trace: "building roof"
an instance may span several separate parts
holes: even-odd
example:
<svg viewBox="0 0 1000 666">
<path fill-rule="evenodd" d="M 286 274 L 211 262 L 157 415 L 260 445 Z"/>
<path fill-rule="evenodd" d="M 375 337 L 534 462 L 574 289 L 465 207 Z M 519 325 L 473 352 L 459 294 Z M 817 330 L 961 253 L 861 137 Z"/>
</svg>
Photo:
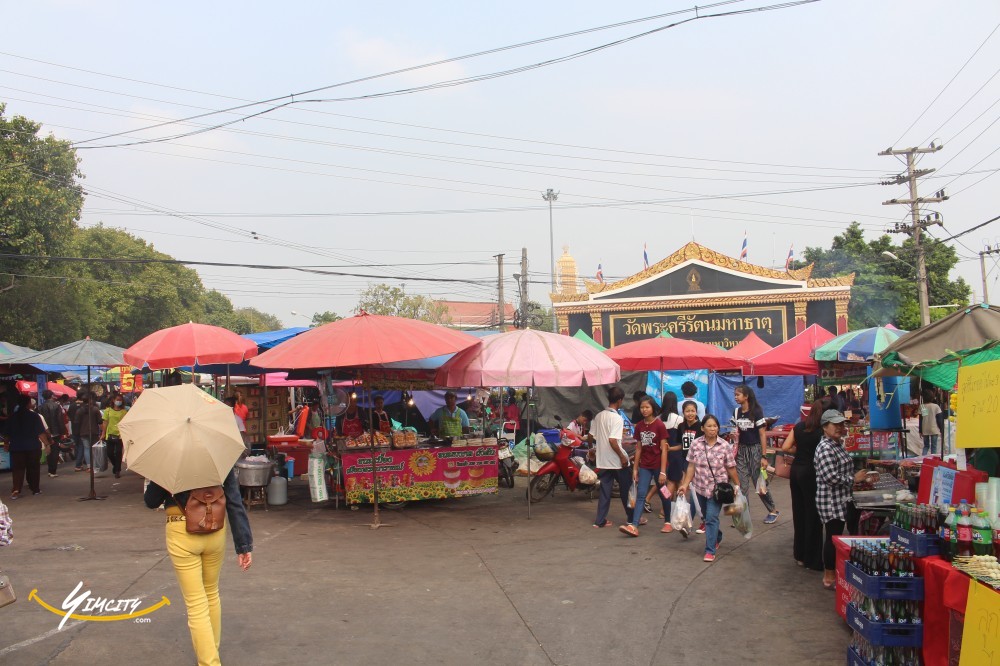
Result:
<svg viewBox="0 0 1000 666">
<path fill-rule="evenodd" d="M 447 313 L 450 320 L 448 325 L 458 328 L 473 328 L 494 327 L 498 325 L 498 306 L 496 302 L 477 302 L 440 300 L 439 303 L 447 308 Z M 512 304 L 506 303 L 504 309 L 504 319 L 507 324 L 512 323 L 515 315 L 515 309 Z"/>
</svg>

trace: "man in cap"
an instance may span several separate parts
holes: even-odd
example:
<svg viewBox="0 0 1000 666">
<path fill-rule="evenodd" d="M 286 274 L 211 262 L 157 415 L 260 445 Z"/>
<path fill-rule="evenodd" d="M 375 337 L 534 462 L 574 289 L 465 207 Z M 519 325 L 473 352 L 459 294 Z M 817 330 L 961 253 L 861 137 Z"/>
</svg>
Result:
<svg viewBox="0 0 1000 666">
<path fill-rule="evenodd" d="M 458 437 L 470 431 L 470 423 L 467 413 L 457 406 L 457 395 L 452 391 L 446 391 L 445 396 L 445 405 L 439 408 L 432 414 L 429 422 L 431 434 L 435 436 L 448 437 Z"/>
</svg>

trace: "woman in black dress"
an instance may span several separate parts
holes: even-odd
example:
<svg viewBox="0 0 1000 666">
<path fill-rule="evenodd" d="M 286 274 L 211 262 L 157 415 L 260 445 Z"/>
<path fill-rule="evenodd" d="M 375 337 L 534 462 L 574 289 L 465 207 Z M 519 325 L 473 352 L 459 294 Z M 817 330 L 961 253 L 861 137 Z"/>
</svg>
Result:
<svg viewBox="0 0 1000 666">
<path fill-rule="evenodd" d="M 795 455 L 790 470 L 790 482 L 793 524 L 793 555 L 798 565 L 817 571 L 823 571 L 823 528 L 816 506 L 816 494 L 817 486 L 814 459 L 815 450 L 823 434 L 820 424 L 820 419 L 824 411 L 830 408 L 830 399 L 825 397 L 812 403 L 808 416 L 796 424 L 782 446 L 782 452 Z"/>
</svg>

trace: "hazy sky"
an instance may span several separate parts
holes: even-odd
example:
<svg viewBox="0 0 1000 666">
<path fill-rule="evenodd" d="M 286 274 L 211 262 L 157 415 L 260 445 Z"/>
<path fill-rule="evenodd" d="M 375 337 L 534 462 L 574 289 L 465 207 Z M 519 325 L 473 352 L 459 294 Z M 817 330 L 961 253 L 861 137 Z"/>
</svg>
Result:
<svg viewBox="0 0 1000 666">
<path fill-rule="evenodd" d="M 746 230 L 751 262 L 782 265 L 791 243 L 798 258 L 807 245 L 823 245 L 855 219 L 873 236 L 906 216 L 905 207 L 880 205 L 905 189 L 872 184 L 901 168 L 896 158 L 876 156 L 881 149 L 943 141 L 945 150 L 924 157 L 920 166 L 939 169 L 920 186 L 926 196 L 946 185 L 952 200 L 932 206 L 946 221 L 931 233 L 942 239 L 995 216 L 1000 156 L 1000 36 L 1000 3 L 984 1 L 828 0 L 778 11 L 696 20 L 575 59 L 498 78 L 406 94 L 355 98 L 518 68 L 584 51 L 694 16 L 689 12 L 310 93 L 305 92 L 403 68 L 529 41 L 690 8 L 692 2 L 505 2 L 501 3 L 193 2 L 155 3 L 39 0 L 6 5 L 0 57 L 0 94 L 9 115 L 22 114 L 43 123 L 45 131 L 80 143 L 88 197 L 82 223 L 122 227 L 180 259 L 337 267 L 328 270 L 378 276 L 367 278 L 215 267 L 198 269 L 207 286 L 301 326 L 316 311 L 350 312 L 366 284 L 401 276 L 408 292 L 464 300 L 496 299 L 496 253 L 505 253 L 508 299 L 522 246 L 529 252 L 533 299 L 548 301 L 549 213 L 540 193 L 548 188 L 561 192 L 554 208 L 556 256 L 568 243 L 583 275 L 625 276 L 641 269 L 644 242 L 654 263 L 691 239 L 736 256 Z M 174 136 L 263 111 L 273 103 L 144 130 L 151 125 L 294 93 L 304 102 L 197 135 L 141 145 L 119 145 Z M 977 251 L 1000 240 L 1000 221 L 961 238 L 959 273 L 981 294 Z M 700 8 L 700 15 L 766 6 L 767 0 Z M 1000 296 L 1000 269 L 989 259 L 991 292 Z"/>
</svg>

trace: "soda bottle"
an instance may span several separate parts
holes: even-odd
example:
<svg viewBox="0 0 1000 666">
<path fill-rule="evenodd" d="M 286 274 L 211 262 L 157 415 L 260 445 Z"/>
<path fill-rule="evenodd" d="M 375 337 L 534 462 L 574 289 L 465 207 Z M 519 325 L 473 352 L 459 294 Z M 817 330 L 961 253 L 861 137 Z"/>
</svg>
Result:
<svg viewBox="0 0 1000 666">
<path fill-rule="evenodd" d="M 957 521 L 957 544 L 956 557 L 969 557 L 975 554 L 973 543 L 973 534 L 972 523 L 967 502 L 963 499 L 960 504 L 960 515 Z"/>
<path fill-rule="evenodd" d="M 945 523 L 947 529 L 948 541 L 941 544 L 941 549 L 945 559 L 951 561 L 954 557 L 957 550 L 957 521 L 956 508 L 950 505 L 948 514 Z"/>
<path fill-rule="evenodd" d="M 977 517 L 978 519 L 977 523 L 974 527 L 975 531 L 974 538 L 975 547 L 978 555 L 991 555 L 993 550 L 992 545 L 993 530 L 986 511 L 981 511 Z"/>
<path fill-rule="evenodd" d="M 931 535 L 936 534 L 939 526 L 938 523 L 938 513 L 936 507 L 930 505 L 926 505 L 925 510 L 927 518 L 927 529 L 926 533 Z"/>
</svg>

